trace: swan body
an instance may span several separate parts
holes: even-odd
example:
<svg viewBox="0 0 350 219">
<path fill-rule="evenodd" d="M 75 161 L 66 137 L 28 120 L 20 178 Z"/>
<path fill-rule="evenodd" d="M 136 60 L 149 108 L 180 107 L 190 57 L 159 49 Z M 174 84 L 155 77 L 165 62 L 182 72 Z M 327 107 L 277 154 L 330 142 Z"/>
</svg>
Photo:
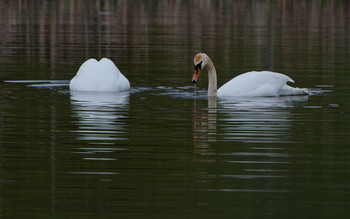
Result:
<svg viewBox="0 0 350 219">
<path fill-rule="evenodd" d="M 77 91 L 97 91 L 114 92 L 118 92 L 125 91 L 130 89 L 130 84 L 128 80 L 119 70 L 116 66 L 110 59 L 106 58 L 102 58 L 99 62 L 95 59 L 90 59 L 84 62 L 80 67 L 77 73 L 70 82 L 69 86 L 70 90 Z"/>
<path fill-rule="evenodd" d="M 283 74 L 267 71 L 251 71 L 237 76 L 226 83 L 217 90 L 217 95 L 220 96 L 270 96 L 299 95 L 308 94 L 306 89 L 295 88 L 290 86 L 285 83 L 290 82 L 295 83 L 291 78 Z"/>
<path fill-rule="evenodd" d="M 195 70 L 192 80 L 193 84 L 198 81 L 200 70 L 206 66 L 207 66 L 209 83 L 208 88 L 208 96 L 216 96 L 220 97 L 239 96 L 243 97 L 252 96 L 275 96 L 298 95 L 307 95 L 310 93 L 304 88 L 299 88 L 291 87 L 285 83 L 290 82 L 295 83 L 291 78 L 284 74 L 267 71 L 253 71 L 241 74 L 232 79 L 226 83 L 218 89 L 217 88 L 216 70 L 212 62 L 208 56 L 204 53 L 200 53 L 195 56 L 194 60 Z"/>
</svg>

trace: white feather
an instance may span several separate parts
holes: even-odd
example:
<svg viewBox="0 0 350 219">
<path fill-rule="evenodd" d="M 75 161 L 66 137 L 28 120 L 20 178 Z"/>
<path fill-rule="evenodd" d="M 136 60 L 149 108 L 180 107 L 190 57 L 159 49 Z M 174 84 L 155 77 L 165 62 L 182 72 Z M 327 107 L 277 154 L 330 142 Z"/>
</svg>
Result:
<svg viewBox="0 0 350 219">
<path fill-rule="evenodd" d="M 130 89 L 130 84 L 128 80 L 119 70 L 113 62 L 110 59 L 104 58 L 99 61 L 95 59 L 90 59 L 86 61 L 82 64 L 74 78 L 70 82 L 69 86 L 71 90 L 78 91 L 95 91 L 116 92 L 125 91 Z"/>
<path fill-rule="evenodd" d="M 308 94 L 308 90 L 304 89 L 290 87 L 285 83 L 290 82 L 295 83 L 291 78 L 283 74 L 267 71 L 253 71 L 251 72 L 244 73 L 232 79 L 219 88 L 217 92 L 217 96 L 272 96 L 291 95 L 295 95 Z"/>
</svg>

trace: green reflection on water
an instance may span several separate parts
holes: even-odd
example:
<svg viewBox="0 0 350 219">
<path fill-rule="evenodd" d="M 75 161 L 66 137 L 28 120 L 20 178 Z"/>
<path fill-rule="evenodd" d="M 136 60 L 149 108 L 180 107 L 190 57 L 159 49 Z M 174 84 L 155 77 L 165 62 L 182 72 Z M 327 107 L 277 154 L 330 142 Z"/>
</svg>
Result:
<svg viewBox="0 0 350 219">
<path fill-rule="evenodd" d="M 131 82 L 132 90 L 126 95 L 83 95 L 70 93 L 67 86 L 53 87 L 35 83 L 1 83 L 0 90 L 0 213 L 1 217 L 170 217 L 278 217 L 287 215 L 291 217 L 323 217 L 348 215 L 349 195 L 348 183 L 349 143 L 349 109 L 347 84 L 349 80 L 349 27 L 348 23 L 349 5 L 348 1 L 179 1 L 82 1 L 34 2 L 30 1 L 2 2 L 0 20 L 1 35 L 0 80 L 70 80 L 86 58 L 110 57 Z M 221 85 L 239 73 L 252 70 L 270 70 L 288 74 L 296 81 L 295 85 L 323 91 L 307 98 L 271 98 L 219 100 L 214 108 L 206 96 L 207 77 L 202 77 L 195 95 L 191 85 L 193 55 L 200 51 L 210 54 L 218 72 L 218 84 Z"/>
</svg>

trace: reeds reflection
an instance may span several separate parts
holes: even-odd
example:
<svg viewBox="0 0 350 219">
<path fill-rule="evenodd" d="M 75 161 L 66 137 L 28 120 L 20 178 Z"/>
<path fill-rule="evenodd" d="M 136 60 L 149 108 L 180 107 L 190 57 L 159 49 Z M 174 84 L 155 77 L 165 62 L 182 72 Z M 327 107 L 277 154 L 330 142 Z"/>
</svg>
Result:
<svg viewBox="0 0 350 219">
<path fill-rule="evenodd" d="M 223 72 L 235 66 L 240 66 L 239 72 L 250 70 L 252 66 L 272 70 L 295 67 L 295 63 L 308 63 L 308 69 L 303 69 L 303 72 L 319 67 L 320 63 L 329 69 L 336 63 L 341 63 L 346 54 L 333 51 L 337 48 L 348 44 L 350 28 L 348 17 L 350 10 L 350 2 L 346 0 L 335 1 L 327 0 L 302 1 L 272 0 L 253 1 L 199 0 L 130 1 L 124 0 L 103 0 L 91 1 L 83 0 L 61 1 L 37 1 L 22 0 L 18 1 L 0 1 L 0 34 L 1 61 L 16 60 L 38 60 L 54 65 L 60 63 L 75 65 L 92 56 L 97 58 L 108 57 L 116 57 L 124 64 L 123 60 L 132 57 L 140 63 L 147 63 L 156 53 L 149 48 L 157 48 L 157 55 L 169 59 L 184 63 L 192 58 L 193 54 L 201 50 L 218 57 L 224 57 L 217 66 L 226 66 Z M 320 41 L 327 46 L 318 47 Z M 327 71 L 319 73 L 329 76 Z M 57 75 L 52 75 L 52 79 L 56 79 Z M 287 49 L 292 45 L 293 51 Z"/>
</svg>

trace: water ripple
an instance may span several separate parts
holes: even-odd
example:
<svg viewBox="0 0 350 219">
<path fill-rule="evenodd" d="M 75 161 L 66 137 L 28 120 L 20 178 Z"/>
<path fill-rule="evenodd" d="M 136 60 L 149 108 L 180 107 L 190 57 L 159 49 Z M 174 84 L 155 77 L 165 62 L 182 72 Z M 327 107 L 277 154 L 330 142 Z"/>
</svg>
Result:
<svg viewBox="0 0 350 219">
<path fill-rule="evenodd" d="M 76 133 L 76 140 L 92 141 L 97 144 L 105 143 L 109 143 L 109 141 L 121 141 L 129 139 L 125 136 L 128 134 L 126 120 L 128 117 L 129 92 L 116 93 L 112 92 L 78 92 L 70 91 L 71 97 L 72 117 L 78 119 L 71 122 L 79 127 L 77 130 L 71 130 L 72 133 Z"/>
</svg>

